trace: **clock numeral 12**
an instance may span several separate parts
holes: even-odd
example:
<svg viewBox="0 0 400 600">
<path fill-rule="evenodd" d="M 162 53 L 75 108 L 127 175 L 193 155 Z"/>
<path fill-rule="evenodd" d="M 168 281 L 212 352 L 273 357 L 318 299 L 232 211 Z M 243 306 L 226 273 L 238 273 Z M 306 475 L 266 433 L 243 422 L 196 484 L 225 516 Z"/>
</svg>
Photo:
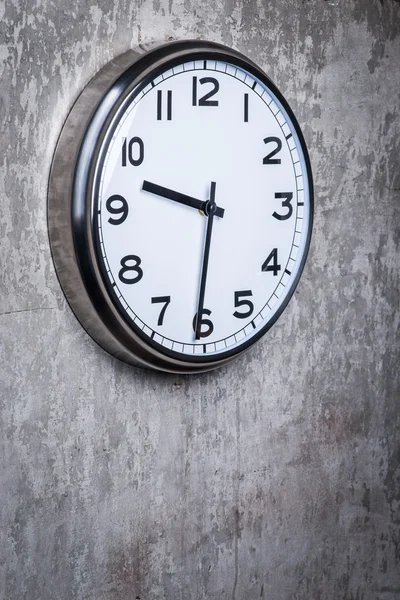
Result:
<svg viewBox="0 0 400 600">
<path fill-rule="evenodd" d="M 218 106 L 218 100 L 210 100 L 210 98 L 216 94 L 219 90 L 219 81 L 212 77 L 206 77 L 199 79 L 194 75 L 192 83 L 192 106 Z M 197 99 L 197 95 L 198 81 L 202 85 L 210 83 L 213 85 L 213 89 L 200 99 Z"/>
<path fill-rule="evenodd" d="M 162 99 L 163 91 L 158 89 L 157 94 L 157 120 L 162 120 Z M 172 119 L 172 91 L 168 89 L 167 94 L 167 120 L 171 121 Z"/>
<path fill-rule="evenodd" d="M 267 258 L 264 262 L 262 266 L 262 272 L 265 272 L 272 271 L 274 276 L 277 276 L 279 271 L 281 270 L 281 266 L 278 262 L 278 252 L 277 248 L 274 248 L 270 253 Z"/>
<path fill-rule="evenodd" d="M 127 166 L 127 159 L 131 165 L 136 166 L 141 165 L 144 159 L 144 145 L 143 140 L 139 137 L 134 136 L 128 143 L 126 138 L 123 138 L 122 149 L 122 165 L 123 167 Z M 137 145 L 137 148 L 134 147 Z"/>
</svg>

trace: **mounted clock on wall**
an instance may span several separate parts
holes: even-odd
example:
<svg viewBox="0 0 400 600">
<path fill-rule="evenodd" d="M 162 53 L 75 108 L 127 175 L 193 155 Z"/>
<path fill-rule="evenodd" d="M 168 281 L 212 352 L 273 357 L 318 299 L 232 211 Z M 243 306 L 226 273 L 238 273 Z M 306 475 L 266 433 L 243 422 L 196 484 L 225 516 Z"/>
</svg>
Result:
<svg viewBox="0 0 400 600">
<path fill-rule="evenodd" d="M 51 171 L 48 201 L 49 234 L 55 267 L 67 300 L 84 328 L 107 351 L 130 364 L 177 373 L 205 372 L 229 361 L 256 342 L 280 316 L 294 291 L 304 266 L 311 238 L 313 203 L 311 168 L 304 140 L 293 113 L 277 88 L 251 60 L 217 43 L 184 41 L 164 45 L 144 54 L 129 52 L 113 60 L 94 77 L 78 98 L 61 132 Z"/>
</svg>

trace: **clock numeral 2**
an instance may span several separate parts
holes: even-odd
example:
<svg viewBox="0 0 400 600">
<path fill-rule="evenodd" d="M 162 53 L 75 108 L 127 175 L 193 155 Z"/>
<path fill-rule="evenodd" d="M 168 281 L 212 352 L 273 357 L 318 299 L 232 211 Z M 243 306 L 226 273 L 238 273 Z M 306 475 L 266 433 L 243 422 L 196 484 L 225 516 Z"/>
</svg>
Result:
<svg viewBox="0 0 400 600">
<path fill-rule="evenodd" d="M 266 260 L 264 262 L 261 270 L 264 272 L 272 271 L 274 276 L 277 276 L 278 273 L 281 269 L 281 265 L 277 263 L 278 259 L 278 252 L 277 248 L 274 248 L 268 256 Z"/>
<path fill-rule="evenodd" d="M 123 167 L 127 166 L 127 159 L 131 165 L 136 166 L 141 165 L 144 159 L 144 145 L 143 140 L 139 137 L 134 136 L 127 144 L 127 139 L 123 137 L 122 152 L 122 165 Z M 137 148 L 134 147 L 137 145 Z"/>
<path fill-rule="evenodd" d="M 286 220 L 290 218 L 293 212 L 293 208 L 291 202 L 293 198 L 293 193 L 289 193 L 277 192 L 279 193 L 275 193 L 275 199 L 284 199 L 282 202 L 282 207 L 289 209 L 285 215 L 281 215 L 276 212 L 274 212 L 272 216 L 279 220 Z"/>
<path fill-rule="evenodd" d="M 120 195 L 116 194 L 109 197 L 106 202 L 106 206 L 108 213 L 121 216 L 118 218 L 114 218 L 110 217 L 108 220 L 109 223 L 113 225 L 118 225 L 123 223 L 126 219 L 128 215 L 128 204 L 125 198 Z"/>
<path fill-rule="evenodd" d="M 263 164 L 281 164 L 281 159 L 271 158 L 274 156 L 282 149 L 282 143 L 280 139 L 276 137 L 267 137 L 263 140 L 265 144 L 274 143 L 276 144 L 276 148 L 273 149 L 268 155 L 263 158 Z"/>
<path fill-rule="evenodd" d="M 162 326 L 163 324 L 165 312 L 167 307 L 171 300 L 171 296 L 165 296 L 161 297 L 153 297 L 151 298 L 151 302 L 152 304 L 159 303 L 163 303 L 164 305 L 161 310 L 159 316 L 157 324 L 158 326 Z"/>
<path fill-rule="evenodd" d="M 237 307 L 243 306 L 247 306 L 249 309 L 244 312 L 240 312 L 236 311 L 232 314 L 237 318 L 243 319 L 249 317 L 253 313 L 254 309 L 254 305 L 250 300 L 242 299 L 240 298 L 247 296 L 252 296 L 252 290 L 246 290 L 244 291 L 238 291 L 234 292 L 234 306 Z"/>
<path fill-rule="evenodd" d="M 162 90 L 158 90 L 157 93 L 157 120 L 162 120 L 162 94 L 163 94 Z M 171 121 L 172 119 L 172 91 L 168 89 L 167 94 L 167 120 Z"/>
<path fill-rule="evenodd" d="M 192 82 L 192 106 L 218 106 L 218 100 L 212 100 L 208 99 L 216 94 L 219 90 L 219 82 L 217 79 L 210 77 L 205 77 L 198 80 L 195 75 Z M 215 87 L 204 96 L 197 101 L 197 95 L 198 81 L 202 85 L 210 83 Z"/>
<path fill-rule="evenodd" d="M 200 338 L 204 338 L 209 336 L 213 333 L 214 329 L 213 322 L 209 319 L 204 319 L 203 314 L 210 316 L 211 315 L 211 311 L 205 308 L 201 311 L 201 314 L 197 320 L 197 312 L 193 319 L 193 329 L 196 334 L 196 339 Z M 202 327 L 203 325 L 207 327 L 206 331 L 202 331 Z"/>
<path fill-rule="evenodd" d="M 118 275 L 121 282 L 128 284 L 134 284 L 138 282 L 142 279 L 143 275 L 143 270 L 140 268 L 141 260 L 137 255 L 127 255 L 120 260 L 121 268 Z M 125 274 L 130 272 L 136 273 L 136 276 L 130 277 L 125 276 Z M 130 265 L 129 262 L 133 262 L 135 264 Z"/>
</svg>

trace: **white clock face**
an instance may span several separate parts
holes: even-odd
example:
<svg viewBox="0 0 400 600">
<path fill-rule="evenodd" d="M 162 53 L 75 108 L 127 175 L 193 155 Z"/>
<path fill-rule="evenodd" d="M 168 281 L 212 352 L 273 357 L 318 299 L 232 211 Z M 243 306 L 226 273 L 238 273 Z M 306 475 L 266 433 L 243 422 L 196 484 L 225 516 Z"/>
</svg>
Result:
<svg viewBox="0 0 400 600">
<path fill-rule="evenodd" d="M 122 315 L 138 334 L 162 351 L 192 357 L 215 358 L 249 345 L 274 320 L 296 284 L 309 241 L 310 202 L 307 166 L 300 141 L 287 110 L 267 85 L 243 69 L 228 63 L 208 59 L 182 63 L 158 74 L 146 85 L 133 90 L 109 127 L 109 136 L 105 139 L 96 172 L 97 184 L 92 198 L 95 215 L 94 225 L 98 234 L 98 255 L 109 292 Z"/>
</svg>

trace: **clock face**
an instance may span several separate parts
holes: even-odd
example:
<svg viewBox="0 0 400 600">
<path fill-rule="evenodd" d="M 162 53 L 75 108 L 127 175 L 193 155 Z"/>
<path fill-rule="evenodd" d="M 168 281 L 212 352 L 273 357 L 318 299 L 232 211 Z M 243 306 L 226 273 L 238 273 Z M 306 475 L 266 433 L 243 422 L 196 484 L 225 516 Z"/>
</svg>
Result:
<svg viewBox="0 0 400 600">
<path fill-rule="evenodd" d="M 164 65 L 131 91 L 109 125 L 98 156 L 91 200 L 97 257 L 108 292 L 119 313 L 135 333 L 160 352 L 189 361 L 213 360 L 238 352 L 252 343 L 275 321 L 286 304 L 298 280 L 309 244 L 311 219 L 309 170 L 301 135 L 286 104 L 273 85 L 237 64 L 211 59 L 208 54 L 206 60 L 187 60 Z"/>
</svg>

